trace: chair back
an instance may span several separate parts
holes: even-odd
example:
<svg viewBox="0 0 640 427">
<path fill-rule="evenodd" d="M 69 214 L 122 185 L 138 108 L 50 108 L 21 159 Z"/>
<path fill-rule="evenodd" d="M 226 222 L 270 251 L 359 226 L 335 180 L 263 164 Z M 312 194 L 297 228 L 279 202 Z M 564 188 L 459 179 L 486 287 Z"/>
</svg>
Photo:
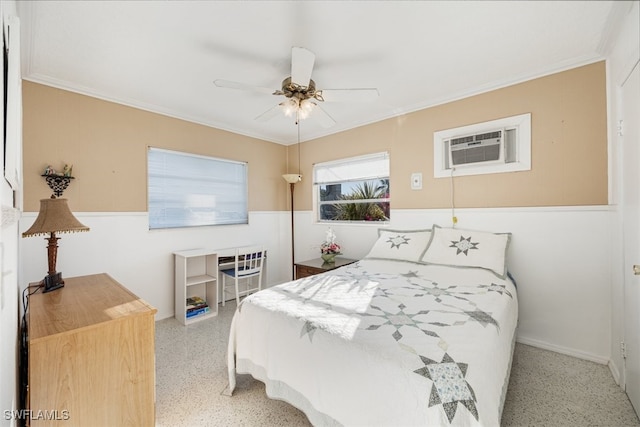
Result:
<svg viewBox="0 0 640 427">
<path fill-rule="evenodd" d="M 265 250 L 261 247 L 246 247 L 236 249 L 235 266 L 236 275 L 240 278 L 254 276 L 261 274 L 264 258 Z"/>
</svg>

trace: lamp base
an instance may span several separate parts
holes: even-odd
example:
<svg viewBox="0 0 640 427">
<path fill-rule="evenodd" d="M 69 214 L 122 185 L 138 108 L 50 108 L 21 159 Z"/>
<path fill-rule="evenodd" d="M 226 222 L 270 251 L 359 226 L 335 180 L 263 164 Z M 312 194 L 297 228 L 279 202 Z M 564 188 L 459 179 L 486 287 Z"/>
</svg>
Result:
<svg viewBox="0 0 640 427">
<path fill-rule="evenodd" d="M 45 276 L 44 281 L 44 289 L 43 293 L 46 293 L 64 287 L 64 281 L 61 276 L 61 272 L 56 272 L 56 273 Z"/>
</svg>

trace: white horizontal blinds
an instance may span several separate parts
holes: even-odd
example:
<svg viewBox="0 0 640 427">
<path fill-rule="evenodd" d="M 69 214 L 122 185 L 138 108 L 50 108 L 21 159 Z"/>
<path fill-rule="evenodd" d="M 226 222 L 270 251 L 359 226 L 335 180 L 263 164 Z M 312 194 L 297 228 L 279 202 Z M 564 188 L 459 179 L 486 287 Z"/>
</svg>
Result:
<svg viewBox="0 0 640 427">
<path fill-rule="evenodd" d="M 150 229 L 229 224 L 248 224 L 248 204 L 247 163 L 154 148 L 148 149 L 148 195 L 149 225 Z"/>
<path fill-rule="evenodd" d="M 373 154 L 334 161 L 314 164 L 314 184 L 323 185 L 356 181 L 373 180 L 387 178 L 389 177 L 389 156 L 387 152 Z"/>
</svg>

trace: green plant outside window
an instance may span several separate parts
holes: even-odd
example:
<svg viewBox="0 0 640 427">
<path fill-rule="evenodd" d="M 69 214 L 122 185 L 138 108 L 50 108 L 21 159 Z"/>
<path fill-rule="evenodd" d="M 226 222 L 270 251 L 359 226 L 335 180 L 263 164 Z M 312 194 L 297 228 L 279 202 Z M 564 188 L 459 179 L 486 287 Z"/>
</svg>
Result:
<svg viewBox="0 0 640 427">
<path fill-rule="evenodd" d="M 319 220 L 324 221 L 390 221 L 390 205 L 389 178 L 384 179 L 355 181 L 319 185 Z"/>
</svg>

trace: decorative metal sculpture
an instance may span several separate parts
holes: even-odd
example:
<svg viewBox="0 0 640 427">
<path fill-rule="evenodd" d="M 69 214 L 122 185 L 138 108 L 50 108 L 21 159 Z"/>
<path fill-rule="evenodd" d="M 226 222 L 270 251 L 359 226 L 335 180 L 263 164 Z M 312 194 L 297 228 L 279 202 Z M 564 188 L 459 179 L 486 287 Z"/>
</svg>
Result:
<svg viewBox="0 0 640 427">
<path fill-rule="evenodd" d="M 56 197 L 62 196 L 63 192 L 68 186 L 70 181 L 75 178 L 71 176 L 53 175 L 46 175 L 41 175 L 45 178 L 48 185 L 54 193 Z"/>
</svg>

